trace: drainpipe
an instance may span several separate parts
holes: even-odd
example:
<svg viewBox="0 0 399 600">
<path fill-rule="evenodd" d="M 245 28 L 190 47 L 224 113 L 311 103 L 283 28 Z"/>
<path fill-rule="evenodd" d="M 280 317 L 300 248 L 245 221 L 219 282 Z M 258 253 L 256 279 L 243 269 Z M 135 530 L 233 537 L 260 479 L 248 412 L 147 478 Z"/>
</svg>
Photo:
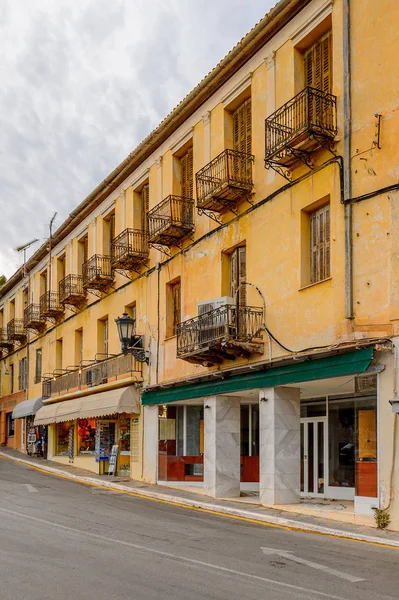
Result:
<svg viewBox="0 0 399 600">
<path fill-rule="evenodd" d="M 353 319 L 353 256 L 352 223 L 352 204 L 347 202 L 351 197 L 352 186 L 351 177 L 351 72 L 350 49 L 350 0 L 343 0 L 343 56 L 344 78 L 344 157 L 343 165 L 344 195 L 345 255 L 345 317 L 348 319 Z"/>
</svg>

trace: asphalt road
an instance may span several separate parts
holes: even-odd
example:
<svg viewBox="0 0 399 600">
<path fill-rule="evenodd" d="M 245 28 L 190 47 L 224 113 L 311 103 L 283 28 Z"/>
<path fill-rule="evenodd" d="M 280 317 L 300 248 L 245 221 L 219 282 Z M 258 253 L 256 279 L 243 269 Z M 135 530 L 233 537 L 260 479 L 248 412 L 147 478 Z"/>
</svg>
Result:
<svg viewBox="0 0 399 600">
<path fill-rule="evenodd" d="M 204 599 L 231 600 L 265 600 L 320 599 L 371 600 L 399 598 L 399 551 L 353 542 L 254 524 L 87 486 L 49 475 L 0 458 L 0 600 L 121 600 L 200 600 Z"/>
</svg>

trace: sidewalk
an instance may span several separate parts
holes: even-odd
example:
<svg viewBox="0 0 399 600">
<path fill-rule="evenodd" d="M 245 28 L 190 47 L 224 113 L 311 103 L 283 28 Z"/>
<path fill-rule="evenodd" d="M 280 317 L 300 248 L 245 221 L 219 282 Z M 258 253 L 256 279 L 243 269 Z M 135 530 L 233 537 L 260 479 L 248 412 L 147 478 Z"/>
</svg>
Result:
<svg viewBox="0 0 399 600">
<path fill-rule="evenodd" d="M 231 500 L 216 500 L 197 493 L 136 481 L 122 477 L 110 477 L 106 475 L 97 475 L 70 465 L 61 465 L 53 461 L 29 457 L 16 450 L 2 448 L 0 452 L 0 458 L 6 458 L 36 468 L 53 475 L 60 476 L 82 483 L 103 487 L 138 497 L 151 499 L 190 508 L 208 511 L 218 514 L 309 533 L 314 533 L 398 548 L 399 550 L 399 532 L 384 531 L 369 527 L 340 523 L 331 528 L 331 521 L 300 514 L 267 508 L 254 504 L 247 505 Z"/>
</svg>

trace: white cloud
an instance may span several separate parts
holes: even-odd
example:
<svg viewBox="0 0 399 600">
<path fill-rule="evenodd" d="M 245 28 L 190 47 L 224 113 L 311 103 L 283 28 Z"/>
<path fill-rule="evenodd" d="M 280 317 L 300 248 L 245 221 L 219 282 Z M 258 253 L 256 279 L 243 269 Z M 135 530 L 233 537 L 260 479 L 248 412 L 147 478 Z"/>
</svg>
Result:
<svg viewBox="0 0 399 600">
<path fill-rule="evenodd" d="M 220 60 L 274 4 L 274 0 L 136 0 L 2 0 L 0 7 L 0 53 L 2 57 L 0 101 L 0 272 L 10 276 L 18 266 L 18 255 L 12 248 L 34 237 L 44 238 L 46 224 L 55 210 L 58 226 L 67 215 L 174 107 Z"/>
</svg>

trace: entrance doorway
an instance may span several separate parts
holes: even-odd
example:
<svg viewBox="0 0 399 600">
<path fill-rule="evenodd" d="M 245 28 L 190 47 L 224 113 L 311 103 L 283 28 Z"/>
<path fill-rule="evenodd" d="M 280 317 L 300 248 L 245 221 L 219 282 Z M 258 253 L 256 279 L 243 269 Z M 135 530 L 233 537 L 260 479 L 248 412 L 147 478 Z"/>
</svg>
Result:
<svg viewBox="0 0 399 600">
<path fill-rule="evenodd" d="M 301 466 L 301 495 L 306 496 L 324 496 L 327 482 L 327 450 L 326 427 L 326 417 L 319 417 L 317 418 L 302 418 L 300 424 Z"/>
</svg>

